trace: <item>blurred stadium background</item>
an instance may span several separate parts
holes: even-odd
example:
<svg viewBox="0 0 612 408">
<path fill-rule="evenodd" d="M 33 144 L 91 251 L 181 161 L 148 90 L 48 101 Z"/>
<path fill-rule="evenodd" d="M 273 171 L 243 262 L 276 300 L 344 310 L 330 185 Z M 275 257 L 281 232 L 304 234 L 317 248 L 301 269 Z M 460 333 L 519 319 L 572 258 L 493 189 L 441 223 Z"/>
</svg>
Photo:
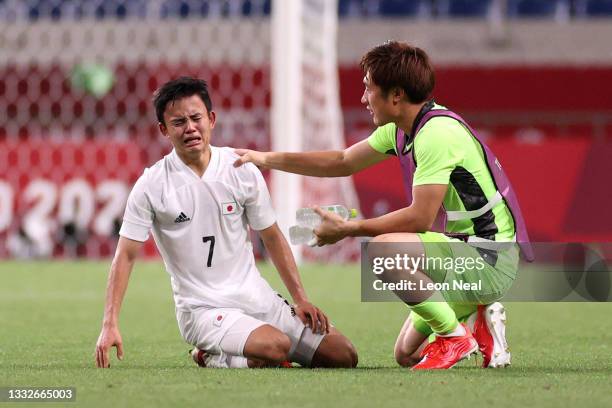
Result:
<svg viewBox="0 0 612 408">
<path fill-rule="evenodd" d="M 281 35 L 273 25 L 273 3 L 267 0 L 0 0 L 0 258 L 82 257 L 101 258 L 112 255 L 127 193 L 144 167 L 157 161 L 169 148 L 159 133 L 150 101 L 152 92 L 165 81 L 180 75 L 195 75 L 208 80 L 219 119 L 213 144 L 267 150 L 279 145 L 274 140 L 274 64 L 293 55 L 288 48 L 282 56 L 273 52 L 274 35 Z M 612 241 L 612 189 L 609 185 L 612 153 L 612 0 L 341 0 L 333 3 L 335 17 L 331 37 L 319 35 L 326 27 L 315 14 L 331 2 L 303 0 L 303 7 L 314 12 L 304 18 L 302 49 L 308 60 L 303 65 L 302 140 L 294 148 L 304 150 L 333 146 L 339 140 L 327 141 L 331 125 L 347 146 L 365 138 L 372 129 L 371 119 L 360 103 L 362 88 L 358 59 L 370 47 L 389 39 L 406 40 L 428 50 L 435 64 L 437 77 L 436 100 L 462 114 L 486 135 L 514 182 L 534 241 Z M 301 204 L 344 203 L 359 207 L 364 217 L 379 215 L 406 205 L 397 163 L 389 161 L 353 177 L 357 202 L 342 202 L 348 197 L 317 190 L 319 183 L 303 182 Z M 276 183 L 274 195 L 290 195 L 283 185 Z M 156 256 L 154 245 L 147 246 L 147 255 Z M 343 260 L 356 255 L 350 251 L 342 254 Z M 286 20 L 287 33 L 293 28 Z"/>
<path fill-rule="evenodd" d="M 462 114 L 484 133 L 512 179 L 534 241 L 612 241 L 612 45 L 612 0 L 0 0 L 0 351 L 0 386 L 75 386 L 82 406 L 253 406 L 279 407 L 364 406 L 447 405 L 450 398 L 467 406 L 611 406 L 609 389 L 612 354 L 610 303 L 506 303 L 514 367 L 501 371 L 480 370 L 470 361 L 449 372 L 412 375 L 393 361 L 393 343 L 408 311 L 401 303 L 361 303 L 357 265 L 307 264 L 300 271 L 310 297 L 354 343 L 360 354 L 360 370 L 199 370 L 185 354 L 187 347 L 177 330 L 168 280 L 151 239 L 145 252 L 154 262 L 137 262 L 122 311 L 121 326 L 127 357 L 122 363 L 113 358 L 113 370 L 94 370 L 92 354 L 103 308 L 105 282 L 128 192 L 141 172 L 170 149 L 158 130 L 150 96 L 161 83 L 180 75 L 195 75 L 209 80 L 218 117 L 213 143 L 238 147 L 307 150 L 337 148 L 363 140 L 372 130 L 371 118 L 359 101 L 363 90 L 358 61 L 367 49 L 389 39 L 406 40 L 426 49 L 434 61 L 437 77 L 436 100 Z M 295 179 L 267 173 L 280 217 L 289 218 L 294 205 L 337 203 L 359 208 L 363 216 L 376 216 L 406 205 L 398 164 L 391 159 L 348 180 Z M 306 260 L 355 260 L 360 245 L 353 241 L 327 251 L 313 250 L 304 254 Z M 283 294 L 288 295 L 271 264 L 261 262 L 262 275 Z"/>
</svg>

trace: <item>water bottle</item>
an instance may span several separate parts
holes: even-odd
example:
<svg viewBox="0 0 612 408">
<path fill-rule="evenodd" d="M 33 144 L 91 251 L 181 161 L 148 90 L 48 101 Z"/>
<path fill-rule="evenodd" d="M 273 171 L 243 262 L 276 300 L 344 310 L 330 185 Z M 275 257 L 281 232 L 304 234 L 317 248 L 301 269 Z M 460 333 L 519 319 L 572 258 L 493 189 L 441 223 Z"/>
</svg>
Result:
<svg viewBox="0 0 612 408">
<path fill-rule="evenodd" d="M 290 241 L 292 245 L 301 245 L 306 244 L 313 247 L 316 243 L 316 238 L 314 235 L 313 229 L 308 227 L 302 227 L 298 225 L 294 225 L 289 228 Z"/>
<path fill-rule="evenodd" d="M 289 231 L 290 241 L 293 245 L 307 244 L 312 247 L 316 242 L 316 238 L 313 231 L 321 222 L 321 218 L 312 208 L 301 208 L 296 211 L 296 217 L 297 225 L 290 227 Z M 341 205 L 331 205 L 327 206 L 320 206 L 323 209 L 337 214 L 345 220 L 356 217 L 357 213 L 357 209 L 348 209 Z"/>
</svg>

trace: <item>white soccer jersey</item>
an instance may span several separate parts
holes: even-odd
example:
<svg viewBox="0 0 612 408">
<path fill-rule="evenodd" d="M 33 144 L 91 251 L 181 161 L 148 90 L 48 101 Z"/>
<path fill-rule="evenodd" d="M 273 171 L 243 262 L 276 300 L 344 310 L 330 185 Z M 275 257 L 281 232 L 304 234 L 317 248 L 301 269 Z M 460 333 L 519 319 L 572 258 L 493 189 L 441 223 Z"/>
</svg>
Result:
<svg viewBox="0 0 612 408">
<path fill-rule="evenodd" d="M 170 276 L 176 307 L 180 310 L 188 311 L 195 307 L 221 308 L 225 307 L 242 309 L 247 313 L 266 312 L 272 303 L 269 298 L 277 296 L 256 268 L 247 225 L 256 230 L 262 230 L 274 224 L 275 216 L 266 184 L 259 170 L 251 163 L 235 168 L 232 163 L 239 157 L 229 148 L 211 147 L 211 160 L 204 174 L 201 178 L 182 161 L 174 150 L 150 168 L 146 169 L 134 186 L 129 196 L 120 233 L 123 237 L 142 242 L 147 240 L 150 228 Z"/>
</svg>

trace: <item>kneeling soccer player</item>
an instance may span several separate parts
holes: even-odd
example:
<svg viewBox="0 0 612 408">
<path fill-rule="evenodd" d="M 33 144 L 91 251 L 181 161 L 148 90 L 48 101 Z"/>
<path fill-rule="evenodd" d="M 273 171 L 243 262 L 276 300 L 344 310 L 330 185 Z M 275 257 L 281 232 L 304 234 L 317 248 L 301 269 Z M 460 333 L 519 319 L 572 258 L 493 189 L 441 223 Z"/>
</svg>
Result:
<svg viewBox="0 0 612 408">
<path fill-rule="evenodd" d="M 238 168 L 231 166 L 237 158 L 232 149 L 210 146 L 210 138 L 216 119 L 205 80 L 183 77 L 164 84 L 155 94 L 154 103 L 160 130 L 173 146 L 173 151 L 144 172 L 133 188 L 128 200 L 115 256 L 110 269 L 103 325 L 96 347 L 96 363 L 98 367 L 109 367 L 109 349 L 114 346 L 121 360 L 123 356 L 122 340 L 118 325 L 119 312 L 134 262 L 151 229 L 170 276 L 180 332 L 184 339 L 195 347 L 191 354 L 198 365 L 210 367 L 250 367 L 277 366 L 290 360 L 307 367 L 356 367 L 357 355 L 352 343 L 330 324 L 325 314 L 309 302 L 288 244 L 277 225 L 265 181 L 257 168 L 252 164 Z M 248 233 L 248 226 L 257 230 L 295 304 L 291 305 L 273 290 L 257 271 Z"/>
<path fill-rule="evenodd" d="M 507 365 L 510 357 L 506 350 L 503 326 L 505 318 L 503 308 L 497 302 L 511 285 L 517 271 L 519 246 L 528 261 L 532 255 L 526 229 L 514 191 L 494 154 L 463 119 L 432 99 L 435 81 L 433 68 L 424 50 L 401 42 L 391 41 L 369 50 L 362 59 L 364 92 L 361 99 L 377 128 L 368 138 L 340 151 L 298 152 L 260 152 L 242 149 L 236 151 L 241 157 L 235 164 L 253 163 L 263 167 L 316 177 L 339 177 L 348 176 L 392 157 L 398 158 L 408 199 L 406 207 L 376 218 L 361 220 L 344 220 L 333 214 L 317 209 L 324 220 L 315 231 L 319 245 L 332 244 L 348 236 L 372 236 L 372 248 L 397 247 L 387 255 L 402 254 L 414 258 L 440 259 L 465 257 L 482 261 L 483 271 L 463 274 L 469 289 L 441 302 L 430 301 L 433 291 L 425 290 L 415 292 L 408 298 L 400 296 L 413 312 L 401 331 L 396 349 L 396 360 L 403 365 L 414 365 L 414 369 L 447 369 L 480 348 L 485 358 L 485 367 Z M 406 277 L 425 284 L 447 283 L 456 273 L 443 265 L 419 270 Z M 432 227 L 440 209 L 447 213 L 446 234 L 434 232 Z M 460 324 L 458 318 L 471 315 L 479 309 L 481 318 L 476 320 L 474 337 L 468 327 Z M 437 337 L 419 356 L 414 354 L 432 331 Z M 479 281 L 481 285 L 473 291 L 470 285 Z M 496 320 L 499 330 L 490 330 Z"/>
<path fill-rule="evenodd" d="M 369 256 L 391 257 L 400 254 L 419 261 L 418 267 L 409 271 L 389 269 L 379 275 L 383 281 L 392 282 L 411 281 L 413 290 L 393 290 L 411 309 L 411 314 L 406 320 L 397 338 L 394 351 L 396 360 L 400 365 L 417 369 L 448 368 L 479 349 L 483 356 L 483 367 L 502 367 L 510 365 L 510 354 L 505 335 L 506 314 L 503 305 L 497 302 L 509 288 L 517 271 L 519 248 L 512 242 L 490 244 L 489 248 L 477 247 L 439 233 L 428 232 L 414 236 L 403 234 L 387 234 L 379 236 L 370 241 L 368 252 Z M 466 259 L 471 266 L 465 268 Z"/>
</svg>

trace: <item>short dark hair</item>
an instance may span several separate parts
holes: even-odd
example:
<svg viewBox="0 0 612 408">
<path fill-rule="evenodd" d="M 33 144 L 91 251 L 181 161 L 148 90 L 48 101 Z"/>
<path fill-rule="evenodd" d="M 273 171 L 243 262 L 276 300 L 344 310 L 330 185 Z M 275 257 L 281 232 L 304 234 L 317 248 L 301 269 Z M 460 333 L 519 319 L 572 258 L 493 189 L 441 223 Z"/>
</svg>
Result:
<svg viewBox="0 0 612 408">
<path fill-rule="evenodd" d="M 164 113 L 168 104 L 182 98 L 188 97 L 193 95 L 197 95 L 201 98 L 207 109 L 209 114 L 212 110 L 212 102 L 208 90 L 208 86 L 205 80 L 184 76 L 165 83 L 153 94 L 153 103 L 158 121 L 164 124 Z"/>
<path fill-rule="evenodd" d="M 427 100 L 433 91 L 435 84 L 435 77 L 433 68 L 425 51 L 419 48 L 403 42 L 389 41 L 381 45 L 374 47 L 363 56 L 360 63 L 361 69 L 366 73 L 370 72 L 370 78 L 382 91 L 385 97 L 393 88 L 402 88 L 411 103 L 421 103 Z"/>
</svg>

